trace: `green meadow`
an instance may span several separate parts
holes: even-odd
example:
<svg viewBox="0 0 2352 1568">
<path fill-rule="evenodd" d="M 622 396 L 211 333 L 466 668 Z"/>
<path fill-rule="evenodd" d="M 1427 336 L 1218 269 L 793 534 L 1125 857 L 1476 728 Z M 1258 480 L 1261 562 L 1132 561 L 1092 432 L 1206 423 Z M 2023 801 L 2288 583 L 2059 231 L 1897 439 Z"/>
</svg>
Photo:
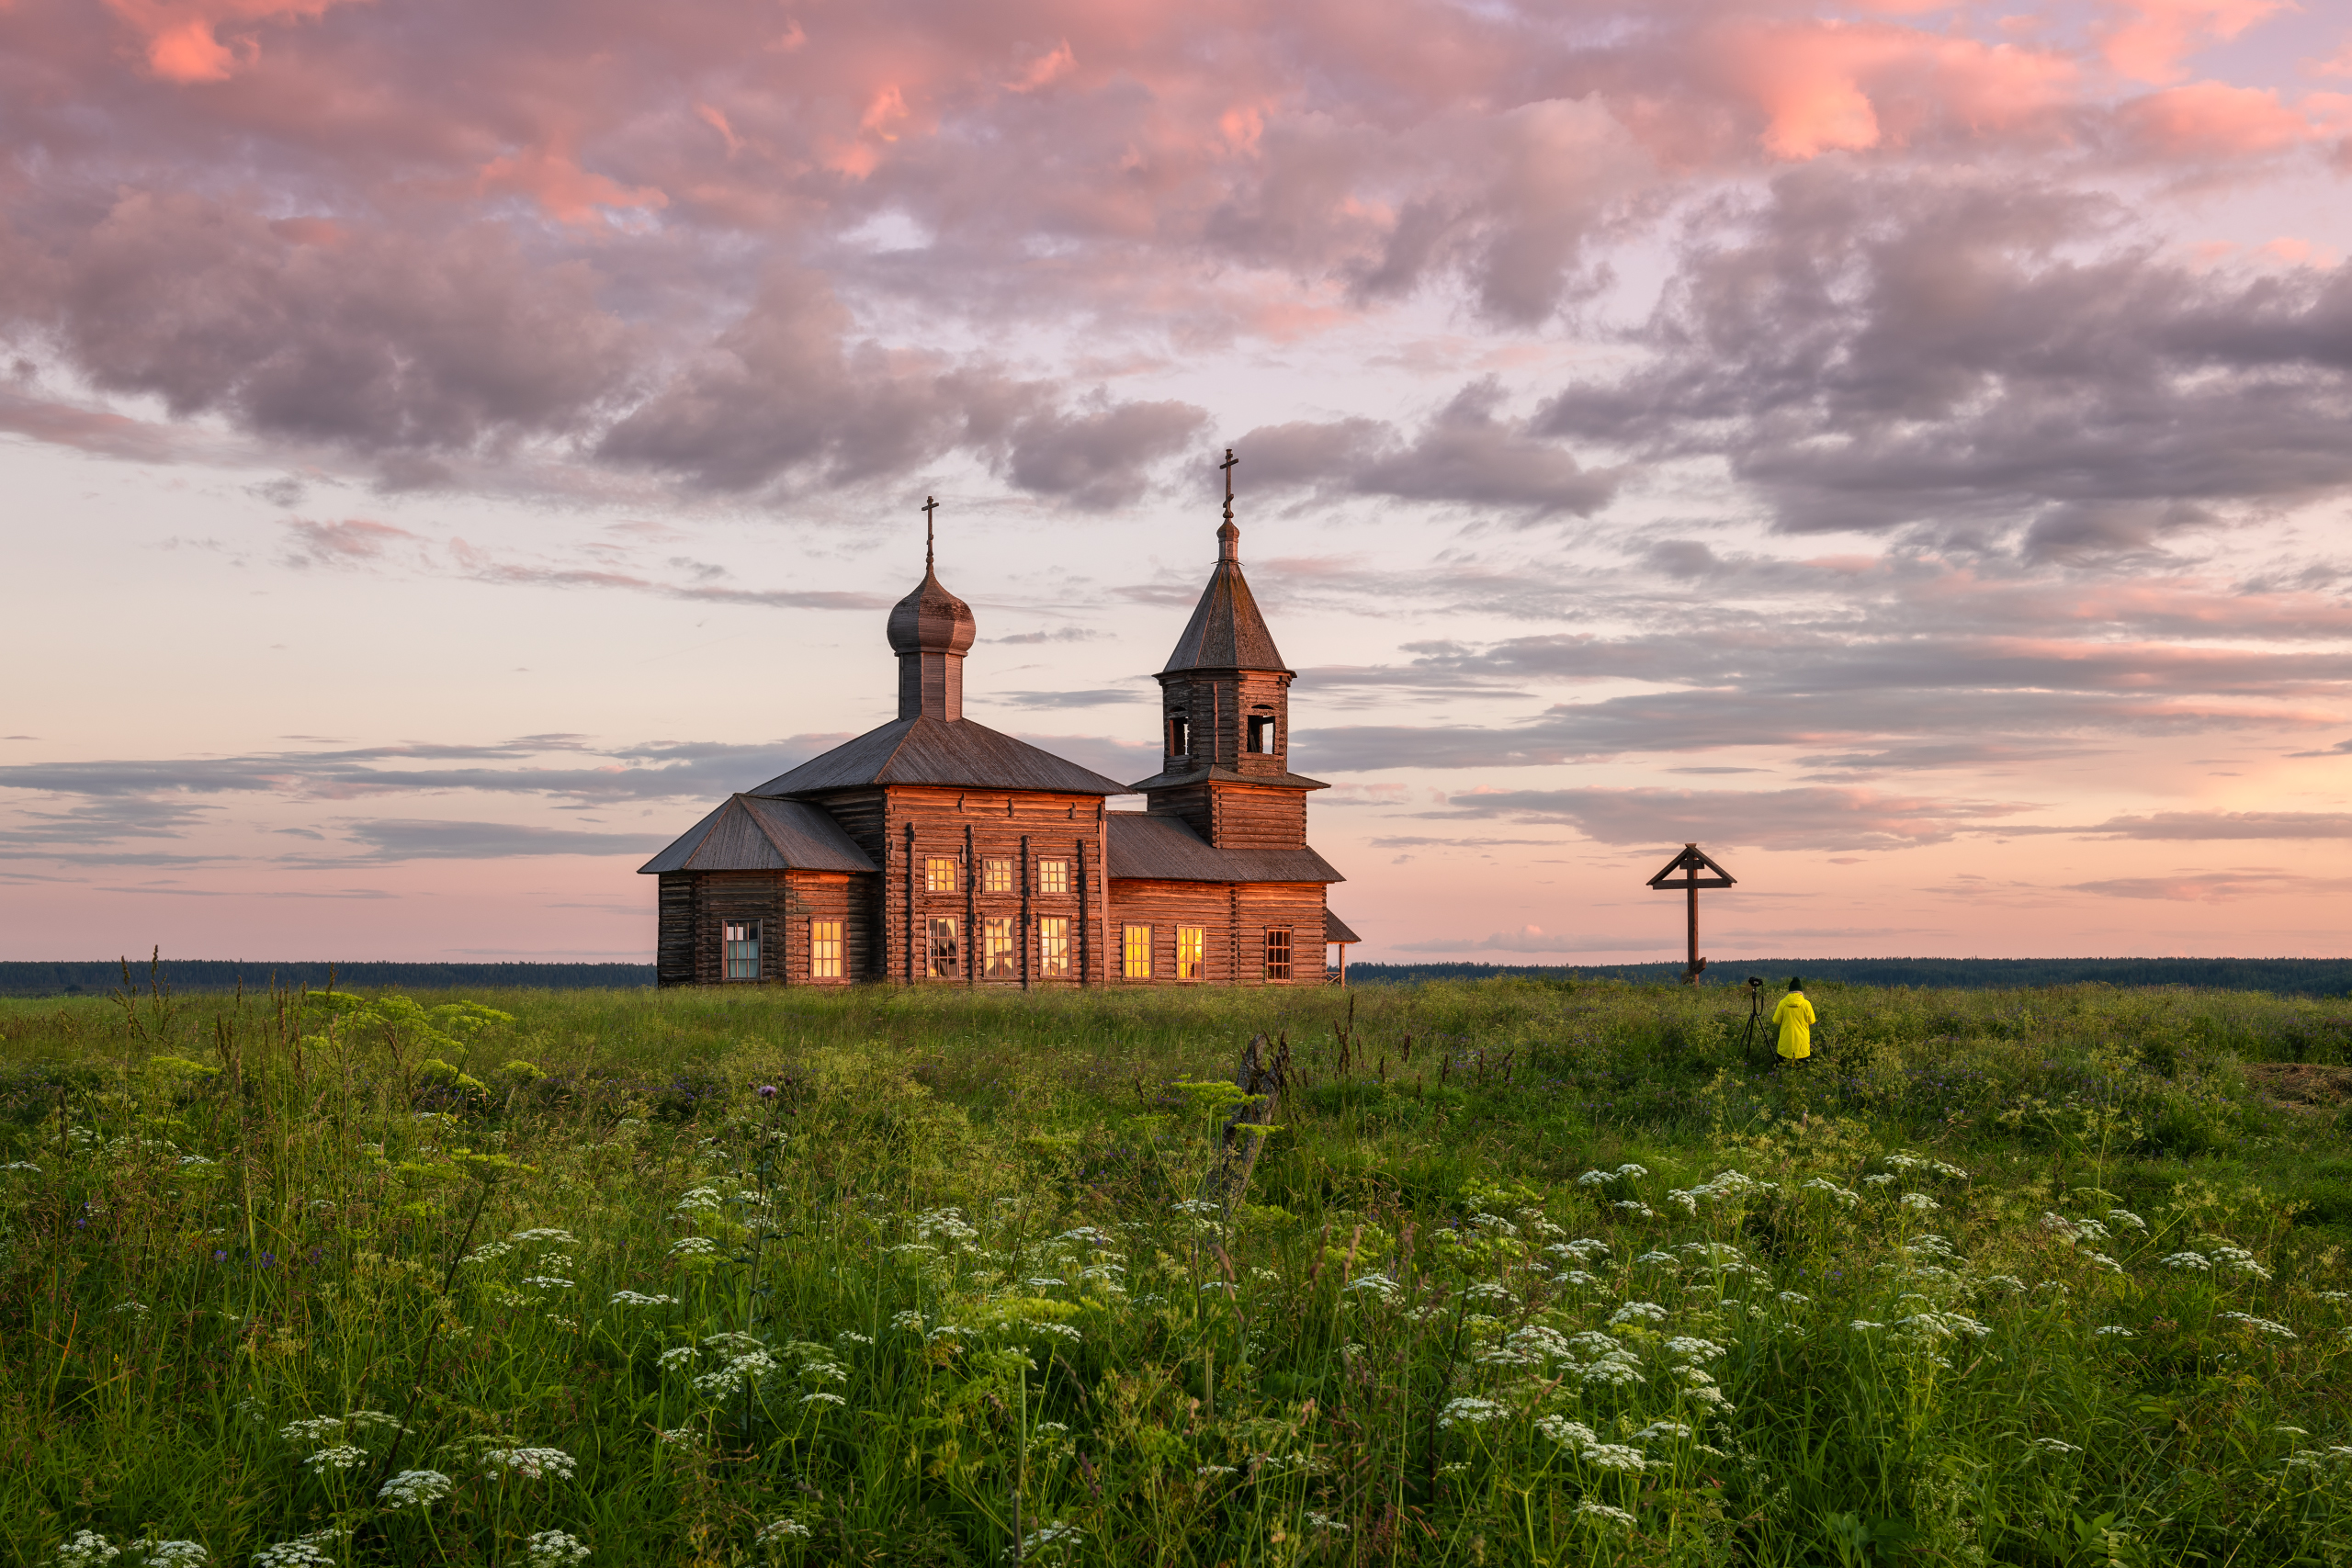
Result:
<svg viewBox="0 0 2352 1568">
<path fill-rule="evenodd" d="M 2336 1104 L 2352 1080 L 2352 1002 L 2211 991 L 1817 989 L 1820 1055 L 1792 1072 L 1747 1040 L 1746 996 L 1713 988 L 1489 980 L 1340 989 L 999 995 L 960 989 L 202 996 L 0 1002 L 0 1551 L 40 1564 L 2273 1564 L 2352 1561 L 2352 1177 Z M 1271 1103 L 1242 1104 L 1234 1067 L 1257 1033 L 1291 1066 Z"/>
</svg>

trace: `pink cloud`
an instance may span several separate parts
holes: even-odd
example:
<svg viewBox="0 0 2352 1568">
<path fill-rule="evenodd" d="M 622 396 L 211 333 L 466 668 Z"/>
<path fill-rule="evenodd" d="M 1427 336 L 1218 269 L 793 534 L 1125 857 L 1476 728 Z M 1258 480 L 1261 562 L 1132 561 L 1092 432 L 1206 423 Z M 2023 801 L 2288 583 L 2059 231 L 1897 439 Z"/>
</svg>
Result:
<svg viewBox="0 0 2352 1568">
<path fill-rule="evenodd" d="M 317 17 L 341 0 L 104 0 L 108 8 L 132 27 L 144 43 L 148 68 L 157 78 L 176 83 L 221 82 L 258 57 L 259 47 L 252 29 L 264 22 Z M 221 28 L 245 25 L 224 44 Z"/>
<path fill-rule="evenodd" d="M 2297 8 L 2291 0 L 2112 0 L 2108 19 L 2098 33 L 2103 53 L 2110 67 L 2131 79 L 2157 84 L 2176 82 L 2187 74 L 2184 58 L 2212 42 L 2233 39 L 2250 27 L 2275 15 Z"/>
<path fill-rule="evenodd" d="M 2307 118 L 2280 102 L 2278 92 L 2205 81 L 2151 94 L 2128 101 L 2118 110 L 2118 120 L 2130 141 L 2144 152 L 2159 158 L 2182 160 L 2252 156 L 2285 150 L 2311 138 L 2314 130 Z"/>
<path fill-rule="evenodd" d="M 553 150 L 542 148 L 503 155 L 486 164 L 480 172 L 480 186 L 484 192 L 524 196 L 559 221 L 575 224 L 599 221 L 605 214 L 633 210 L 657 209 L 669 204 L 662 191 L 649 187 L 629 188 L 603 175 L 586 170 L 570 156 Z"/>
<path fill-rule="evenodd" d="M 2078 73 L 2071 61 L 2054 52 L 2008 44 L 1986 45 L 1972 39 L 1883 24 L 1810 23 L 1733 26 L 1721 30 L 1711 41 L 1721 69 L 1748 95 L 1766 118 L 1761 145 L 1775 157 L 1804 161 L 1831 151 L 1857 151 L 1909 141 L 1927 126 L 1942 118 L 1975 134 L 2014 129 L 2064 102 Z"/>
</svg>

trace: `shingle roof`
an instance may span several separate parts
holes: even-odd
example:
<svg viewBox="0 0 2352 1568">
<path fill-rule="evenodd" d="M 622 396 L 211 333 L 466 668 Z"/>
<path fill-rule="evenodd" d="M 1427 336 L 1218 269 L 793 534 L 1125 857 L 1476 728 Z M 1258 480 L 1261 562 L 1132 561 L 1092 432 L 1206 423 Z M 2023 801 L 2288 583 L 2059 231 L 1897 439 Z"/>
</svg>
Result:
<svg viewBox="0 0 2352 1568">
<path fill-rule="evenodd" d="M 1261 774 L 1244 773 L 1227 766 L 1211 764 L 1164 772 L 1128 786 L 1129 791 L 1136 793 L 1208 782 L 1245 784 L 1272 787 L 1310 790 L 1332 787 L 1329 784 L 1289 772 Z"/>
<path fill-rule="evenodd" d="M 1360 942 L 1363 939 L 1336 914 L 1326 907 L 1325 915 L 1325 943 L 1339 943 L 1345 944 Z"/>
<path fill-rule="evenodd" d="M 1236 669 L 1256 671 L 1287 671 L 1236 559 L 1220 559 L 1162 673 L 1196 669 Z"/>
<path fill-rule="evenodd" d="M 1290 882 L 1331 884 L 1346 880 L 1313 849 L 1245 851 L 1213 848 L 1180 818 L 1142 813 L 1114 812 L 1108 814 L 1108 874 L 1114 879 L 1147 879 L 1218 883 Z"/>
<path fill-rule="evenodd" d="M 1128 793 L 1128 786 L 968 719 L 945 720 L 921 715 L 890 722 L 808 761 L 758 787 L 752 794 L 764 796 L 800 795 L 880 784 L 899 784 L 1044 791 L 1106 796 Z"/>
<path fill-rule="evenodd" d="M 733 795 L 640 869 L 640 874 L 680 871 L 813 870 L 874 873 L 877 868 L 829 814 L 809 803 Z"/>
</svg>

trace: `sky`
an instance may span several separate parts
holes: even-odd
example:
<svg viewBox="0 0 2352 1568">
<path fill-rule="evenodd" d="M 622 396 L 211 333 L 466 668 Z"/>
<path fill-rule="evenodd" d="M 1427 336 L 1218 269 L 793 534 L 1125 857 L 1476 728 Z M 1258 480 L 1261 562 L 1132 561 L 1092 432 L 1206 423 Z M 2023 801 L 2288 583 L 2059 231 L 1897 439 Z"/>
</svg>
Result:
<svg viewBox="0 0 2352 1568">
<path fill-rule="evenodd" d="M 1643 884 L 1687 840 L 1740 879 L 1702 909 L 1710 956 L 2343 955 L 2352 863 L 2352 21 L 2335 0 L 0 0 L 0 959 L 650 960 L 654 888 L 634 868 L 722 798 L 896 715 L 884 614 L 920 577 L 923 498 L 938 497 L 940 576 L 976 609 L 969 715 L 1123 779 L 1156 771 L 1158 671 L 1215 559 L 1218 457 L 1234 447 L 1244 565 L 1296 679 L 1292 765 L 1328 783 L 1309 818 L 1362 960 L 1603 964 L 1679 956 L 1682 903 Z"/>
</svg>

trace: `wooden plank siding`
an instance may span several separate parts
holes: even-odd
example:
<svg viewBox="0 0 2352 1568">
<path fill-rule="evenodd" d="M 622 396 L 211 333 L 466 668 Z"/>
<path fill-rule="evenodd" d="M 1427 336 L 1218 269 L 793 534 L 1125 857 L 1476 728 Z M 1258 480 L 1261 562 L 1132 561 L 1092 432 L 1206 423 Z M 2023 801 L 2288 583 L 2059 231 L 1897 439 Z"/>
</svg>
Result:
<svg viewBox="0 0 2352 1568">
<path fill-rule="evenodd" d="M 1299 848 L 1306 843 L 1306 792 L 1298 789 L 1265 787 L 1221 782 L 1206 782 L 1151 791 L 1151 811 L 1180 818 L 1206 841 L 1220 848 L 1244 850 Z"/>
<path fill-rule="evenodd" d="M 873 855 L 884 866 L 878 886 L 880 964 L 872 976 L 910 983 L 1041 987 L 1101 983 L 1105 977 L 1103 931 L 1105 831 L 1100 797 L 1060 794 L 891 786 L 883 791 L 886 840 Z M 924 940 L 931 919 L 950 915 L 959 921 L 959 973 L 951 980 L 928 978 Z M 1017 938 L 1013 976 L 991 980 L 980 974 L 982 920 L 1012 919 Z M 1053 916 L 1071 921 L 1069 979 L 1049 982 L 1038 970 L 1037 921 Z M 1048 858 L 1070 863 L 1069 890 L 1058 895 L 1040 891 L 1036 863 Z M 959 865 L 954 892 L 933 893 L 928 887 L 925 863 L 933 856 L 952 857 Z M 982 888 L 982 863 L 993 857 L 1013 862 L 1013 888 L 994 894 Z"/>
<path fill-rule="evenodd" d="M 1204 926 L 1207 973 L 1198 984 L 1264 985 L 1265 931 L 1273 927 L 1293 931 L 1293 984 L 1320 985 L 1325 979 L 1324 947 L 1325 888 L 1321 884 L 1281 883 L 1214 884 L 1121 878 L 1111 884 L 1112 914 L 1109 935 L 1113 985 L 1180 985 L 1196 983 L 1176 979 L 1176 931 L 1181 925 Z M 1148 982 L 1125 980 L 1121 966 L 1123 931 L 1130 923 L 1152 927 L 1153 974 Z"/>
<path fill-rule="evenodd" d="M 752 980 L 729 980 L 724 974 L 724 926 L 730 921 L 759 921 L 761 929 L 760 984 L 810 984 L 808 921 L 820 919 L 843 921 L 845 983 L 867 973 L 872 961 L 868 922 L 863 918 L 870 875 L 792 871 L 674 873 L 661 875 L 657 982 L 660 986 L 750 984 Z"/>
</svg>

